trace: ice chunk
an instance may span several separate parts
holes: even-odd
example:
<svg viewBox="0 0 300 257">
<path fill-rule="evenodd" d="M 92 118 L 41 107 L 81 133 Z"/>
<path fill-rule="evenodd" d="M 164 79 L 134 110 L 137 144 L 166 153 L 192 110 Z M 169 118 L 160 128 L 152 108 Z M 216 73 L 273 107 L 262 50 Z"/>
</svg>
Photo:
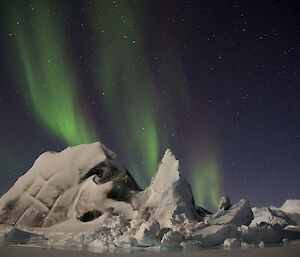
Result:
<svg viewBox="0 0 300 257">
<path fill-rule="evenodd" d="M 78 220 L 84 222 L 90 221 L 99 217 L 104 213 L 109 212 L 116 214 L 123 215 L 129 218 L 138 215 L 130 203 L 132 199 L 140 189 L 126 169 L 116 158 L 115 154 L 97 141 L 96 143 L 69 147 L 59 153 L 51 152 L 47 152 L 39 156 L 29 171 L 17 180 L 14 186 L 1 198 L 0 209 L 0 223 L 15 225 L 18 227 L 48 227 L 72 219 Z"/>
<path fill-rule="evenodd" d="M 286 231 L 291 231 L 300 232 L 300 226 L 298 225 L 290 225 L 286 227 L 285 228 Z"/>
<path fill-rule="evenodd" d="M 283 205 L 282 205 L 280 209 L 285 212 L 288 213 L 295 213 L 300 214 L 300 199 L 288 199 L 290 200 L 286 200 Z"/>
<path fill-rule="evenodd" d="M 203 247 L 201 241 L 199 240 L 187 240 L 189 241 L 185 241 L 181 243 L 181 245 L 184 249 L 189 250 L 198 250 L 198 249 Z"/>
<path fill-rule="evenodd" d="M 140 246 L 153 246 L 158 244 L 158 234 L 160 229 L 160 225 L 156 222 L 155 221 L 153 222 L 149 221 L 144 223 L 143 223 L 137 231 L 134 237 L 137 241 L 137 244 Z"/>
<path fill-rule="evenodd" d="M 269 207 L 264 207 L 258 208 L 256 207 L 252 209 L 252 210 L 254 214 L 254 218 L 250 224 L 249 226 L 253 227 L 259 225 L 263 223 L 265 223 L 273 225 L 278 224 L 282 227 L 285 227 L 292 224 L 293 225 L 295 224 L 284 212 L 278 209 L 273 208 Z"/>
<path fill-rule="evenodd" d="M 140 216 L 142 219 L 149 220 L 153 219 L 159 222 L 162 227 L 172 227 L 171 220 L 177 215 L 184 213 L 187 219 L 192 220 L 200 220 L 201 218 L 198 214 L 195 209 L 194 201 L 190 185 L 187 182 L 182 176 L 179 171 L 179 163 L 169 150 L 166 151 L 157 172 L 151 181 L 151 184 L 145 190 L 140 197 Z"/>
<path fill-rule="evenodd" d="M 16 229 L 18 228 L 12 227 L 14 228 L 10 229 L 8 233 L 6 233 L 5 237 L 5 241 L 9 243 L 22 244 L 45 244 L 46 240 L 46 239 L 43 235 L 43 233 L 38 234 L 27 231 Z"/>
<path fill-rule="evenodd" d="M 3 224 L 0 224 L 0 243 L 6 241 L 6 236 L 13 228 L 12 226 Z"/>
<path fill-rule="evenodd" d="M 230 209 L 232 205 L 231 204 L 230 198 L 227 196 L 223 196 L 220 201 L 218 209 L 221 210 L 228 210 Z"/>
<path fill-rule="evenodd" d="M 282 206 L 279 208 L 286 213 L 289 218 L 297 224 L 300 225 L 300 199 L 288 199 L 290 200 L 286 200 Z"/>
<path fill-rule="evenodd" d="M 228 210 L 218 210 L 216 214 L 214 214 L 208 218 L 208 223 L 211 224 L 234 224 L 238 226 L 243 225 L 249 225 L 253 218 L 253 213 L 250 206 L 249 202 L 243 199 L 241 199 L 238 203 L 234 205 Z"/>
<path fill-rule="evenodd" d="M 264 224 L 259 226 L 253 227 L 242 226 L 237 229 L 240 233 L 240 237 L 242 241 L 250 244 L 260 244 L 258 243 L 263 242 L 266 244 L 274 243 L 278 243 L 282 241 L 283 237 L 282 232 L 282 228 L 277 224 L 273 226 L 273 225 Z"/>
<path fill-rule="evenodd" d="M 241 246 L 241 240 L 238 238 L 229 238 L 225 239 L 225 240 L 223 244 L 225 248 L 236 248 Z"/>
<path fill-rule="evenodd" d="M 161 242 L 161 246 L 164 247 L 173 248 L 178 247 L 182 247 L 182 242 L 184 242 L 184 235 L 178 231 L 174 231 L 170 230 L 170 231 L 163 235 Z"/>
<path fill-rule="evenodd" d="M 235 237 L 237 234 L 237 228 L 235 225 L 231 224 L 227 224 L 223 225 L 211 225 L 203 229 L 198 232 L 198 236 L 201 235 L 201 239 L 202 245 L 206 247 L 216 245 L 223 244 L 224 240 L 228 238 Z"/>
</svg>

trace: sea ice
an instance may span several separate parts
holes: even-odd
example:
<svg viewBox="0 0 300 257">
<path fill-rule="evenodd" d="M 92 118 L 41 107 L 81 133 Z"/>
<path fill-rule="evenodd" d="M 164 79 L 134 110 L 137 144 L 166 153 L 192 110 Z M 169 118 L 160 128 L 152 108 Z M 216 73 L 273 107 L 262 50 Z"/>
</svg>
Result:
<svg viewBox="0 0 300 257">
<path fill-rule="evenodd" d="M 219 209 L 213 214 L 199 206 L 195 206 L 192 190 L 190 186 L 179 170 L 179 163 L 170 150 L 166 150 L 158 169 L 147 188 L 142 190 L 114 153 L 98 141 L 97 143 L 69 147 L 59 153 L 47 152 L 38 157 L 34 164 L 0 200 L 0 242 L 42 244 L 53 246 L 67 246 L 87 248 L 142 247 L 159 247 L 172 248 L 176 247 L 195 248 L 222 245 L 226 247 L 246 247 L 271 243 L 277 243 L 283 240 L 300 239 L 299 225 L 300 217 L 300 200 L 287 200 L 280 209 L 275 207 L 263 207 L 251 209 L 249 202 L 243 199 L 232 205 L 228 197 L 223 197 L 220 202 Z"/>
</svg>

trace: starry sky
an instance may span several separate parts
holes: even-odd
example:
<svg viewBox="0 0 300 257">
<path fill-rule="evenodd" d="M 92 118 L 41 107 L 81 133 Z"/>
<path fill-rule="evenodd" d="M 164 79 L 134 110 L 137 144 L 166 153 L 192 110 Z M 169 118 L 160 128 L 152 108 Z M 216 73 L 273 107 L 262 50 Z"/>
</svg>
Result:
<svg viewBox="0 0 300 257">
<path fill-rule="evenodd" d="M 0 188 L 0 195 L 6 192 L 20 175 L 27 171 L 40 153 L 50 150 L 59 151 L 70 145 L 100 141 L 115 151 L 142 187 L 147 186 L 166 148 L 170 148 L 180 161 L 180 169 L 192 186 L 196 203 L 209 208 L 216 207 L 222 195 L 229 195 L 233 202 L 245 197 L 253 205 L 281 205 L 286 198 L 300 198 L 300 158 L 300 0 L 259 1 L 167 0 L 106 0 L 92 1 L 46 0 L 19 1 L 13 0 L 0 3 Z"/>
</svg>

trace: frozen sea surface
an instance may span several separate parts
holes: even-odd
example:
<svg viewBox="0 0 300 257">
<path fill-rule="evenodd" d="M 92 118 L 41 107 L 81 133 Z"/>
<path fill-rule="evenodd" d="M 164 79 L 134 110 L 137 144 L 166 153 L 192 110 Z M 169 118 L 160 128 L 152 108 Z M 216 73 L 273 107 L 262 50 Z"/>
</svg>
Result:
<svg viewBox="0 0 300 257">
<path fill-rule="evenodd" d="M 73 250 L 46 248 L 34 247 L 26 245 L 6 245 L 0 247 L 0 257 L 67 257 L 93 257 L 95 256 L 102 257 L 110 255 L 114 257 L 128 256 L 132 257 L 145 255 L 148 256 L 171 257 L 181 256 L 198 257 L 268 257 L 300 257 L 300 242 L 292 242 L 294 243 L 286 246 L 273 246 L 261 248 L 233 249 L 229 250 L 219 249 L 207 249 L 195 251 L 175 251 L 171 252 L 163 251 L 133 251 L 133 249 L 122 250 L 122 252 L 103 253 L 79 250 Z"/>
</svg>

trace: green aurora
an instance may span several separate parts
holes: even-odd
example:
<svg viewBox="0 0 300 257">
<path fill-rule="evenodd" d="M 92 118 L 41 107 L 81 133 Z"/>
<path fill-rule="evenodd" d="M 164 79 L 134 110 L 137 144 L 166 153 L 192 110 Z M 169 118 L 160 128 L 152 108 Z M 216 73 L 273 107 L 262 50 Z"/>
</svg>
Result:
<svg viewBox="0 0 300 257">
<path fill-rule="evenodd" d="M 63 46 L 62 35 L 57 17 L 53 17 L 46 6 L 46 1 L 37 1 L 34 5 L 35 9 L 30 11 L 30 18 L 32 25 L 31 30 L 25 23 L 15 24 L 17 37 L 17 47 L 23 68 L 25 73 L 27 90 L 29 95 L 37 117 L 51 133 L 61 139 L 70 145 L 92 142 L 96 137 L 91 129 L 87 127 L 88 122 L 84 117 L 82 110 L 79 106 L 77 91 L 76 79 L 66 51 Z M 26 20 L 25 17 L 18 16 L 18 20 Z"/>
<path fill-rule="evenodd" d="M 196 196 L 196 201 L 197 205 L 201 206 L 205 206 L 210 205 L 213 207 L 217 207 L 220 200 L 220 177 L 219 168 L 216 162 L 212 158 L 212 160 L 203 161 L 199 163 L 193 163 L 194 167 L 192 170 L 192 184 L 194 193 Z"/>
<path fill-rule="evenodd" d="M 93 90 L 99 93 L 99 113 L 105 113 L 101 118 L 101 123 L 110 124 L 114 137 L 118 139 L 125 155 L 128 159 L 129 169 L 141 184 L 145 181 L 145 176 L 149 179 L 155 172 L 163 147 L 171 147 L 171 143 L 176 138 L 171 138 L 170 131 L 175 131 L 176 115 L 180 115 L 181 110 L 177 110 L 175 105 L 169 104 L 169 108 L 161 108 L 160 102 L 169 102 L 168 98 L 160 96 L 161 87 L 156 85 L 151 70 L 144 48 L 143 35 L 139 28 L 144 21 L 144 3 L 138 3 L 133 9 L 128 1 L 98 1 L 88 9 L 86 18 L 96 39 L 97 46 L 101 49 L 100 54 L 90 61 L 101 71 L 93 78 L 97 87 Z M 12 10 L 21 10 L 20 14 L 13 11 L 10 20 L 16 32 L 16 45 L 18 52 L 18 58 L 26 79 L 26 83 L 21 79 L 18 83 L 29 95 L 37 121 L 42 122 L 43 126 L 53 135 L 68 145 L 87 143 L 101 139 L 101 131 L 94 131 L 92 122 L 80 99 L 80 86 L 77 82 L 75 66 L 72 62 L 72 56 L 65 47 L 64 36 L 67 32 L 63 20 L 58 17 L 54 4 L 50 1 L 35 1 L 32 5 L 34 9 L 30 8 L 24 9 L 14 3 Z M 216 163 L 212 154 L 210 160 L 199 163 L 195 159 L 191 165 L 191 176 L 193 188 L 197 203 L 201 205 L 208 204 L 216 206 L 220 197 L 219 193 L 221 181 L 220 174 L 220 169 Z M 187 102 L 186 108 L 189 109 L 189 91 L 182 85 L 176 92 Z M 162 124 L 168 124 L 169 132 L 162 128 Z M 142 160 L 143 166 L 137 160 L 137 155 Z M 182 75 L 182 69 L 175 72 Z M 16 20 L 22 21 L 16 24 Z"/>
<path fill-rule="evenodd" d="M 138 24 L 143 23 L 143 3 L 135 4 L 135 13 L 130 7 L 129 1 L 98 1 L 90 8 L 91 12 L 89 19 L 91 25 L 96 24 L 93 30 L 97 39 L 97 43 L 101 48 L 101 54 L 95 62 L 100 69 L 100 76 L 96 78 L 99 89 L 107 96 L 103 102 L 102 108 L 106 110 L 109 125 L 114 123 L 115 135 L 121 137 L 120 140 L 125 147 L 128 147 L 127 152 L 131 152 L 139 153 L 143 162 L 144 171 L 148 177 L 151 177 L 156 168 L 158 162 L 159 146 L 162 135 L 158 133 L 159 110 L 154 108 L 160 100 L 152 78 L 151 71 L 144 53 L 142 38 L 137 30 Z M 115 104 L 120 105 L 120 111 L 114 115 L 110 115 L 110 111 Z M 130 168 L 136 176 L 138 173 L 133 166 L 137 166 L 132 159 L 133 164 Z M 120 125 L 120 121 L 122 121 L 122 130 L 119 129 Z M 128 156 L 129 159 L 133 158 Z"/>
</svg>

